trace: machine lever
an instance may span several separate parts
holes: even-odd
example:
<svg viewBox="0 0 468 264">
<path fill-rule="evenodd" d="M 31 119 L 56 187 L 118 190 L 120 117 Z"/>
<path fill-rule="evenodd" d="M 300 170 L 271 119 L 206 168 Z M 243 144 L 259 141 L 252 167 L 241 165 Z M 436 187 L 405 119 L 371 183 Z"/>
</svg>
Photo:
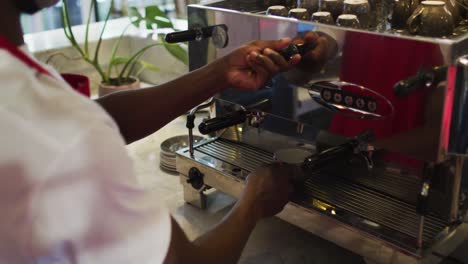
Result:
<svg viewBox="0 0 468 264">
<path fill-rule="evenodd" d="M 198 127 L 201 134 L 205 135 L 225 128 L 245 122 L 247 118 L 247 112 L 244 110 L 238 110 L 225 115 L 202 121 Z"/>
<path fill-rule="evenodd" d="M 398 82 L 394 87 L 394 93 L 398 96 L 402 97 L 410 95 L 413 92 L 419 89 L 435 85 L 442 81 L 446 79 L 447 70 L 447 66 L 439 66 L 433 68 L 429 70 L 420 70 L 417 74 L 406 79 Z"/>
</svg>

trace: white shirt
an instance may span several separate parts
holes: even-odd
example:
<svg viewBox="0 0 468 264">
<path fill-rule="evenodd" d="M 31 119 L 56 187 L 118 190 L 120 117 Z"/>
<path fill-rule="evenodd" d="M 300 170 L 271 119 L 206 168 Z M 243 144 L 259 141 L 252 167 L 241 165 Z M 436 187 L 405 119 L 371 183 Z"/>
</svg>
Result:
<svg viewBox="0 0 468 264">
<path fill-rule="evenodd" d="M 107 113 L 92 101 L 80 95 L 61 80 L 37 72 L 5 50 L 0 49 L 0 264 L 33 263 L 41 264 L 62 263 L 84 264 L 93 263 L 105 264 L 132 263 L 140 264 L 161 263 L 167 254 L 171 233 L 170 217 L 168 211 L 158 203 L 158 199 L 150 192 L 139 188 L 134 177 L 132 165 L 116 125 Z"/>
</svg>

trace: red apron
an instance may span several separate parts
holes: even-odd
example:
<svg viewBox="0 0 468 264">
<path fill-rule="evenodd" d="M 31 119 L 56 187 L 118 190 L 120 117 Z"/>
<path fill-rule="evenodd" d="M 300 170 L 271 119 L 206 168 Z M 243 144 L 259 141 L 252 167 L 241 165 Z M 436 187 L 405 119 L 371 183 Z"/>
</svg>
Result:
<svg viewBox="0 0 468 264">
<path fill-rule="evenodd" d="M 35 69 L 39 74 L 43 74 L 55 78 L 50 72 L 19 49 L 18 47 L 2 36 L 0 36 L 0 48 L 5 50 L 31 68 Z M 90 97 L 90 85 L 89 80 L 86 76 L 74 74 L 62 74 L 62 78 L 74 89 L 78 92 L 85 96 Z"/>
</svg>

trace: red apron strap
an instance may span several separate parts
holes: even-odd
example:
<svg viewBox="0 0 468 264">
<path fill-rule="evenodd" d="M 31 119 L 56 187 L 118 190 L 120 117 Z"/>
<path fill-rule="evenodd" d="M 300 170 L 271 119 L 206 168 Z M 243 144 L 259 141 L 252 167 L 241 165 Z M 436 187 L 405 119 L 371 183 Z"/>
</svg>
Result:
<svg viewBox="0 0 468 264">
<path fill-rule="evenodd" d="M 53 75 L 38 63 L 32 59 L 19 49 L 18 47 L 2 36 L 0 34 L 0 49 L 4 49 L 11 53 L 13 56 L 17 58 L 25 64 L 30 67 L 36 69 L 39 73 L 54 77 Z"/>
<path fill-rule="evenodd" d="M 40 74 L 42 74 L 55 78 L 57 78 L 42 66 L 22 51 L 15 45 L 7 39 L 0 35 L 0 48 L 8 51 L 12 55 L 18 59 L 31 68 L 36 70 Z M 67 74 L 69 75 L 62 75 L 62 76 L 72 88 L 79 92 L 87 97 L 90 97 L 90 86 L 89 79 L 85 76 L 77 75 L 73 75 Z"/>
</svg>

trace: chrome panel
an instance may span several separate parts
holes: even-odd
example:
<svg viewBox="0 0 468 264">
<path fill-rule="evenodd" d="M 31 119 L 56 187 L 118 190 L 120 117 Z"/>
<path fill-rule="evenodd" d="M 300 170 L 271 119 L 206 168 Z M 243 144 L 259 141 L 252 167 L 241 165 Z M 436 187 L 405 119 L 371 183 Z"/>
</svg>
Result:
<svg viewBox="0 0 468 264">
<path fill-rule="evenodd" d="M 306 61 L 302 67 L 276 76 L 261 90 L 254 92 L 241 92 L 229 89 L 218 95 L 214 111 L 219 115 L 269 99 L 268 107 L 258 109 L 261 118 L 218 132 L 219 137 L 205 141 L 196 146 L 194 158 L 183 151 L 178 151 L 177 168 L 184 181 L 190 167 L 196 167 L 205 174 L 205 184 L 239 198 L 247 174 L 262 164 L 272 162 L 272 153 L 279 149 L 290 147 L 305 147 L 312 151 L 319 151 L 338 144 L 369 129 L 373 130 L 377 137 L 372 143 L 377 150 L 372 156 L 374 167 L 370 169 L 359 163 L 342 163 L 311 177 L 302 185 L 298 187 L 295 195 L 280 217 L 311 232 L 376 261 L 385 263 L 418 262 L 438 244 L 450 249 L 448 242 L 460 233 L 459 222 L 464 212 L 460 198 L 463 158 L 466 153 L 467 125 L 467 68 L 456 64 L 459 57 L 468 54 L 468 34 L 461 34 L 448 39 L 440 39 L 404 35 L 384 30 L 366 31 L 349 29 L 286 18 L 265 16 L 265 7 L 257 5 L 263 1 L 211 1 L 204 5 L 189 5 L 188 10 L 189 28 L 223 24 L 228 27 L 229 43 L 225 49 L 216 49 L 209 38 L 189 43 L 190 70 L 197 69 L 250 41 L 297 37 L 307 31 L 315 31 L 322 35 L 327 44 L 322 53 L 324 60 L 310 64 Z M 339 107 L 327 108 L 323 100 L 316 100 L 321 91 L 314 88 L 324 83 L 351 83 L 353 87 L 348 92 L 372 91 L 361 96 L 373 96 L 369 99 L 390 102 L 391 114 L 367 119 L 343 114 Z M 437 66 L 447 70 L 446 81 L 420 85 L 406 96 L 397 95 L 393 86 L 403 80 L 413 80 Z M 418 212 L 418 195 L 429 164 L 431 177 L 429 194 L 428 213 L 422 217 Z M 188 192 L 186 201 L 199 206 L 196 193 Z"/>
<path fill-rule="evenodd" d="M 391 243 L 388 249 L 402 251 L 415 256 L 420 256 L 424 252 L 415 247 L 419 220 L 415 207 L 415 202 L 412 196 L 407 197 L 408 193 L 402 193 L 399 197 L 397 191 L 417 189 L 418 181 L 413 175 L 402 174 L 394 168 L 379 168 L 384 172 L 380 175 L 361 175 L 357 179 L 349 175 L 337 176 L 321 174 L 315 175 L 309 179 L 305 183 L 291 200 L 289 207 L 294 208 L 301 208 L 300 213 L 308 212 L 312 215 L 321 214 L 333 220 L 342 222 L 347 229 L 352 228 L 368 234 L 360 240 L 366 243 L 373 243 L 387 241 Z M 236 197 L 240 197 L 246 176 L 254 169 L 264 164 L 273 162 L 273 154 L 267 151 L 241 143 L 222 138 L 218 138 L 204 141 L 195 147 L 195 159 L 191 158 L 187 149 L 177 151 L 177 169 L 181 175 L 181 181 L 184 187 L 184 200 L 200 208 L 206 198 L 194 192 L 185 193 L 187 175 L 190 168 L 197 167 L 204 175 L 205 184 L 218 190 Z M 432 214 L 426 217 L 426 223 L 423 236 L 425 250 L 429 250 L 432 246 L 445 237 L 452 224 L 440 218 L 436 215 Z M 396 196 L 390 191 L 386 194 L 382 193 L 383 188 L 391 188 L 390 180 L 396 186 L 400 186 L 401 190 L 395 190 Z M 281 217 L 287 221 L 296 217 L 282 213 Z M 325 210 L 315 202 L 330 206 L 334 210 Z M 199 202 L 193 198 L 199 197 Z"/>
<path fill-rule="evenodd" d="M 453 100 L 451 103 L 452 109 L 448 108 L 451 112 L 450 129 L 450 133 L 448 145 L 448 154 L 468 156 L 468 54 L 459 58 L 455 67 L 448 73 L 455 75 L 448 84 L 449 87 L 453 89 Z"/>
<path fill-rule="evenodd" d="M 329 47 L 338 46 L 337 52 L 330 54 L 320 69 L 307 69 L 311 71 L 293 71 L 277 76 L 265 88 L 255 93 L 230 90 L 221 93 L 220 98 L 246 106 L 267 98 L 272 101 L 272 108 L 267 112 L 313 126 L 316 130 L 307 137 L 313 142 L 319 131 L 324 130 L 348 137 L 354 136 L 366 129 L 373 129 L 377 135 L 377 144 L 401 155 L 406 159 L 415 158 L 428 161 L 437 161 L 441 160 L 439 142 L 443 108 L 445 101 L 445 87 L 429 87 L 423 88 L 406 97 L 400 98 L 393 93 L 393 86 L 399 81 L 415 75 L 420 70 L 442 65 L 452 65 L 459 56 L 468 52 L 468 33 L 453 39 L 437 39 L 414 36 L 406 36 L 383 32 L 358 31 L 293 19 L 265 16 L 261 12 L 249 13 L 248 10 L 261 11 L 261 7 L 253 6 L 237 9 L 242 11 L 223 8 L 236 6 L 230 1 L 217 1 L 208 5 L 189 5 L 189 27 L 227 24 L 230 42 L 225 49 L 216 49 L 209 39 L 189 43 L 190 69 L 196 69 L 250 41 L 261 39 L 267 40 L 288 37 L 293 38 L 306 31 L 321 32 L 329 36 Z M 380 120 L 359 120 L 328 111 L 322 107 L 309 96 L 306 89 L 300 88 L 304 84 L 324 79 L 337 79 L 363 86 L 387 98 L 395 108 L 395 113 L 390 119 Z M 412 146 L 402 146 L 399 142 L 404 140 Z M 282 126 L 281 124 L 270 124 L 275 129 Z"/>
</svg>

